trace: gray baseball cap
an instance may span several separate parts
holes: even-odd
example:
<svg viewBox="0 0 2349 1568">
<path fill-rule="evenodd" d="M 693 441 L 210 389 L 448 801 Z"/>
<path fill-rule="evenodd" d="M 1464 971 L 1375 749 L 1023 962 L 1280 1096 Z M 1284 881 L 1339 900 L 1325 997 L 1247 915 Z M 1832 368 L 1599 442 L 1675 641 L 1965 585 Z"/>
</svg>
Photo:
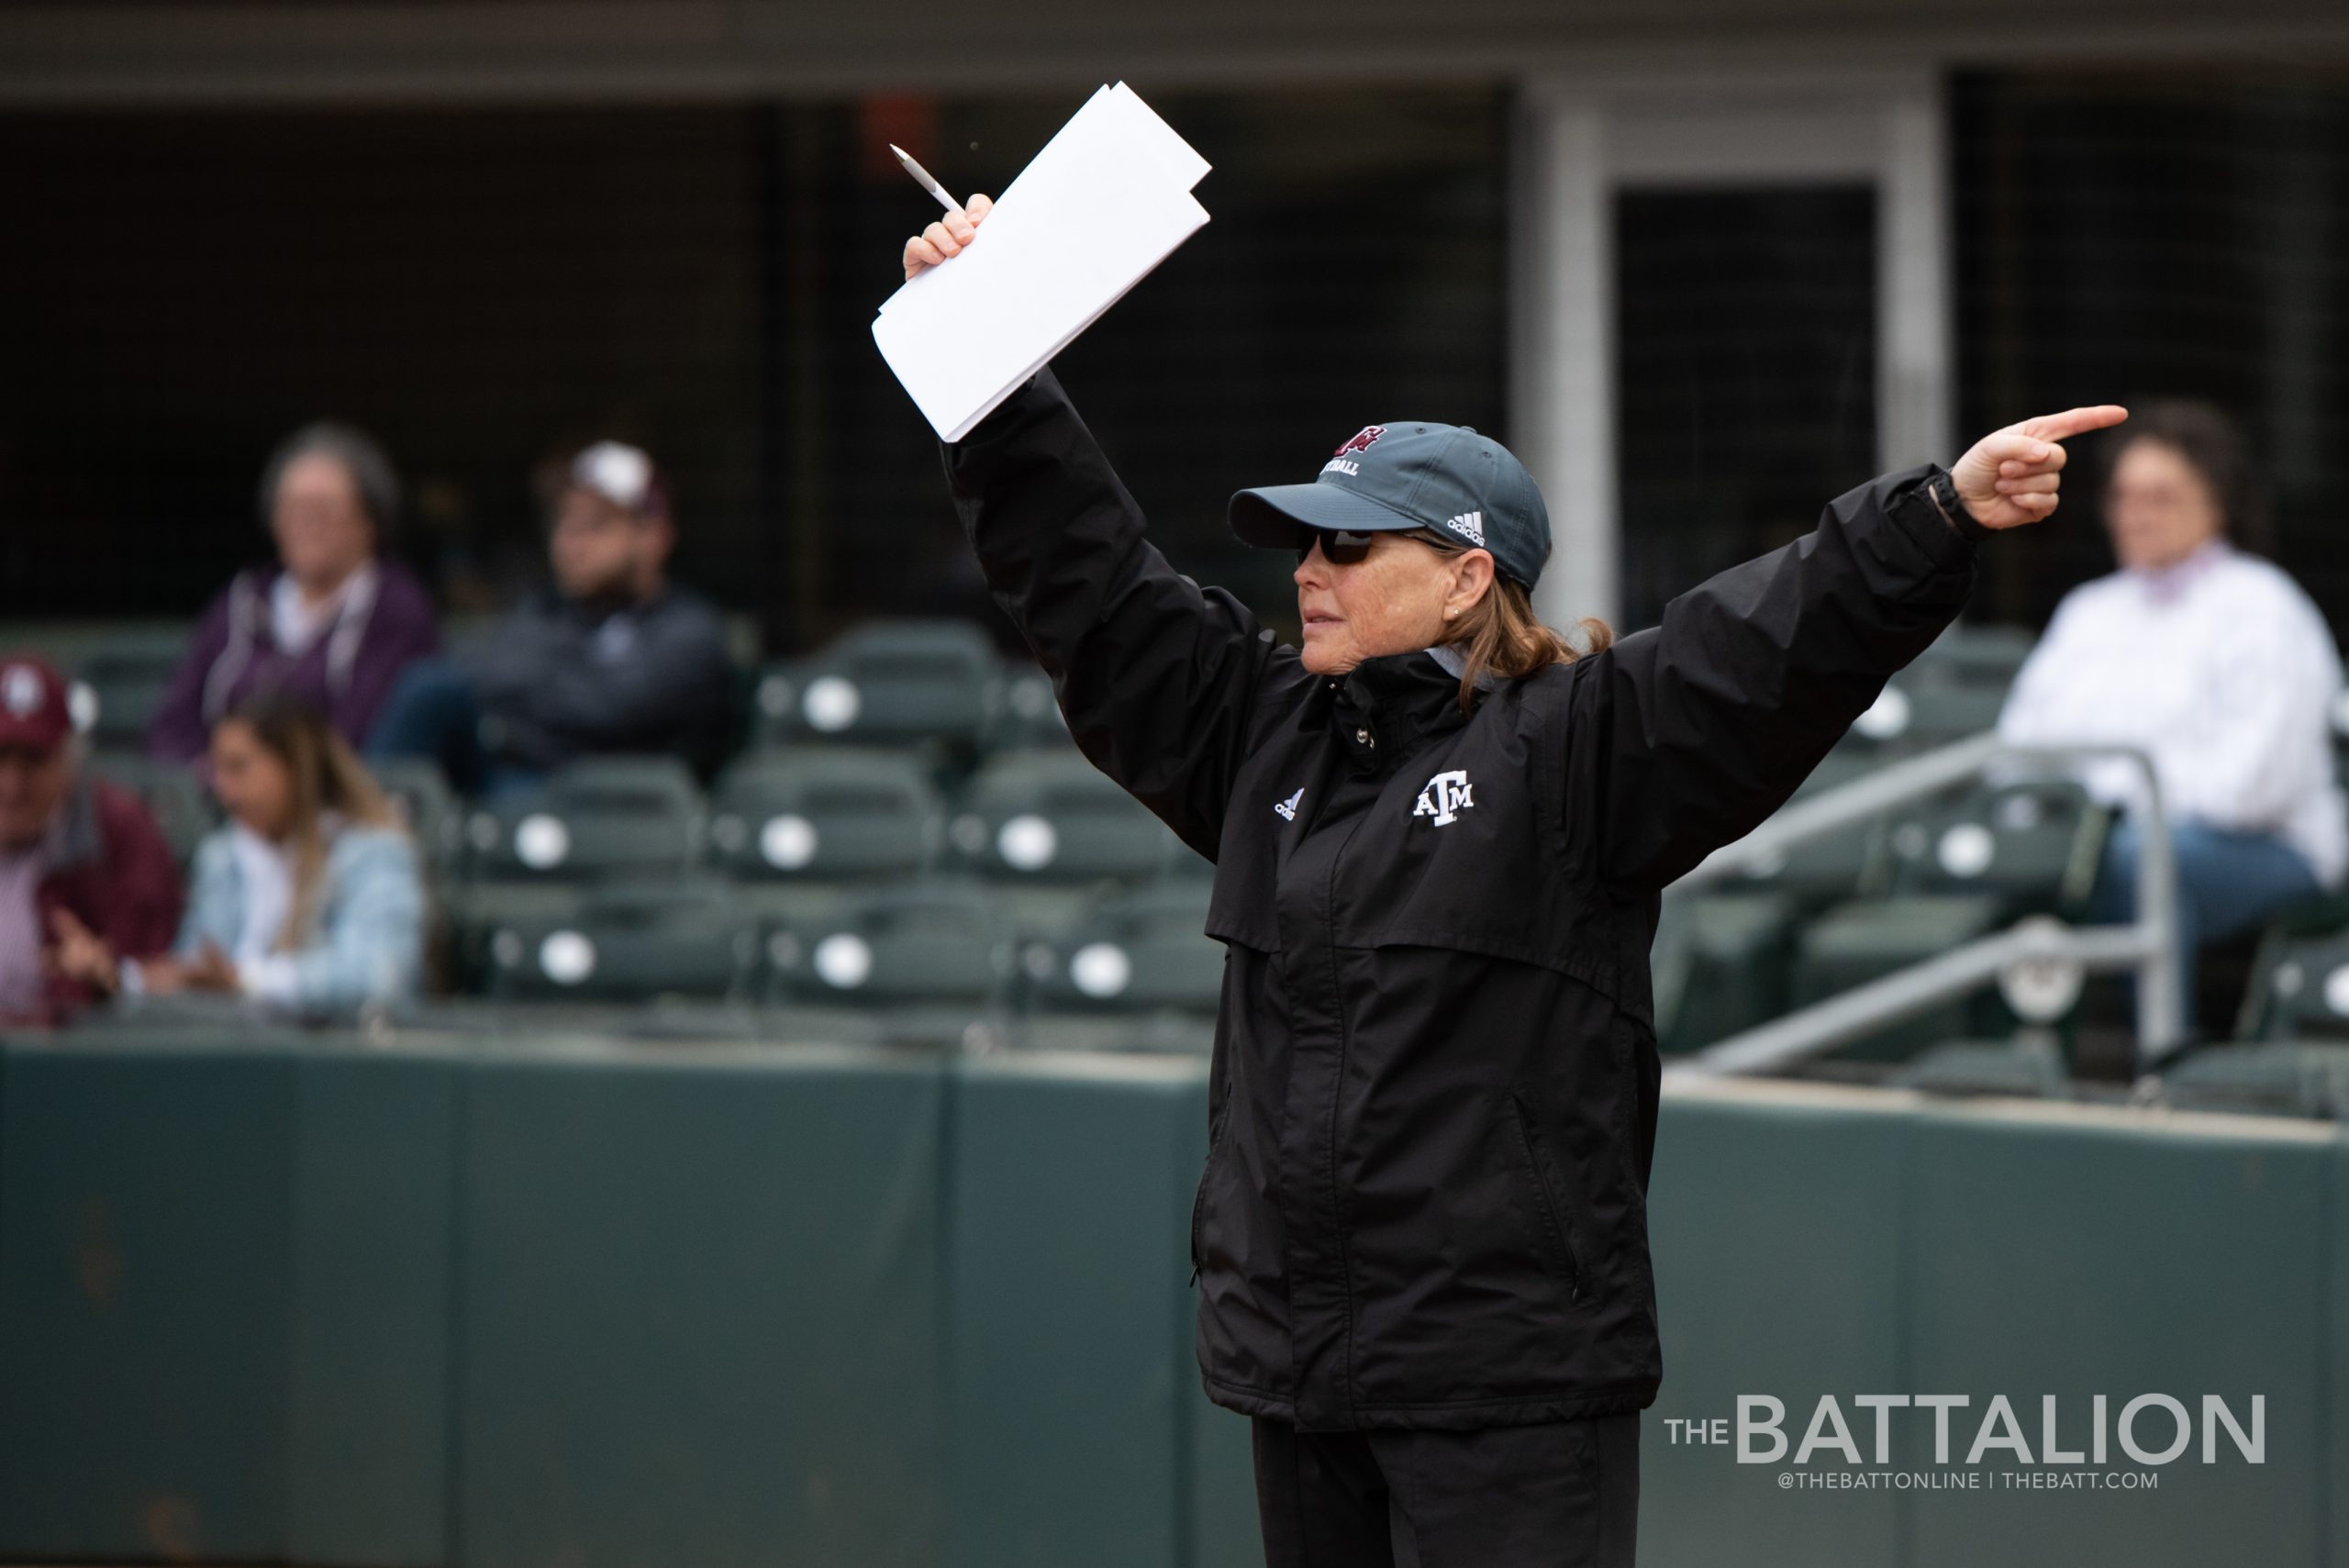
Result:
<svg viewBox="0 0 2349 1568">
<path fill-rule="evenodd" d="M 1531 475 L 1507 449 L 1469 427 L 1401 421 L 1366 427 L 1339 447 L 1312 483 L 1245 488 L 1232 495 L 1229 516 L 1235 534 L 1246 543 L 1273 548 L 1296 548 L 1302 528 L 1340 528 L 1360 532 L 1426 529 L 1490 551 L 1499 573 L 1531 589 L 1552 550 L 1546 506 Z"/>
</svg>

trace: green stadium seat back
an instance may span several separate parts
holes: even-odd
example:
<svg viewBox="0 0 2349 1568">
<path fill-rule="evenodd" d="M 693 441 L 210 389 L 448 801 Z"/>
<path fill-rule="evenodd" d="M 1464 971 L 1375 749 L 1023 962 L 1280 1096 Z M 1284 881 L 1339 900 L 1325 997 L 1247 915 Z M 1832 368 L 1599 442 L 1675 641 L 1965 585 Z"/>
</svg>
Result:
<svg viewBox="0 0 2349 1568">
<path fill-rule="evenodd" d="M 2070 1095 L 2068 1066 L 2050 1039 L 2041 1035 L 2026 1035 L 2012 1040 L 1993 1041 L 1956 1040 L 1932 1047 L 1896 1071 L 1889 1079 L 1895 1084 L 1932 1094 L 2009 1096 L 2064 1099 Z"/>
<path fill-rule="evenodd" d="M 1769 1020 L 1787 1010 L 1798 905 L 1783 892 L 1698 892 L 1667 897 L 1653 958 L 1659 1049 L 1668 1053 L 1694 1051 Z"/>
<path fill-rule="evenodd" d="M 2319 936 L 2277 935 L 2265 944 L 2251 984 L 2259 1018 L 2249 1032 L 2271 1041 L 2349 1040 L 2349 930 Z"/>
<path fill-rule="evenodd" d="M 2009 687 L 2035 644 L 2037 636 L 2027 628 L 2005 625 L 1976 625 L 1961 621 L 1952 624 L 1920 654 L 1907 672 L 1921 681 L 1944 684 L 1962 684 L 2004 690 Z"/>
<path fill-rule="evenodd" d="M 518 802 L 476 808 L 466 826 L 472 875 L 478 880 L 586 880 L 683 873 L 699 862 L 706 811 L 692 773 L 681 761 L 667 756 L 616 756 L 578 760 L 557 772 L 543 789 Z"/>
<path fill-rule="evenodd" d="M 1912 669 L 1891 679 L 1870 707 L 1853 725 L 1849 734 L 1855 742 L 1897 755 L 1928 750 L 1995 728 L 2004 700 L 2003 687 L 1935 679 Z"/>
<path fill-rule="evenodd" d="M 975 745 L 1001 701 L 999 665 L 992 642 L 977 625 L 961 620 L 880 620 L 861 623 L 811 659 L 769 667 L 756 686 L 756 736 L 763 745 L 814 740 L 863 744 L 941 741 Z"/>
<path fill-rule="evenodd" d="M 2003 926 L 2001 900 L 1990 894 L 1909 895 L 1849 902 L 1813 919 L 1798 935 L 1790 1001 L 1799 1008 L 1941 954 Z M 2001 1008 L 1987 1010 L 1972 1000 L 1959 1000 L 1932 1008 L 1839 1048 L 1831 1054 L 1841 1058 L 1876 1061 L 1909 1060 L 1925 1048 L 1954 1039 L 2004 1033 L 2008 1024 Z"/>
<path fill-rule="evenodd" d="M 948 840 L 958 863 L 983 875 L 1011 882 L 1144 881 L 1176 864 L 1180 842 L 1149 811 L 1074 751 L 1001 753 L 983 768 L 949 819 Z"/>
<path fill-rule="evenodd" d="M 462 857 L 464 842 L 464 812 L 436 762 L 425 758 L 397 758 L 371 762 L 369 767 L 434 872 L 445 874 L 455 868 Z"/>
<path fill-rule="evenodd" d="M 1896 890 L 1912 893 L 1992 892 L 2006 901 L 2008 913 L 2071 909 L 2084 904 L 2094 877 L 2109 818 L 2076 784 L 2065 779 L 1970 788 L 1955 798 L 1897 815 L 1888 838 Z"/>
<path fill-rule="evenodd" d="M 1001 998 L 1011 973 L 1015 951 L 985 889 L 967 883 L 940 879 L 849 895 L 821 918 L 770 926 L 763 954 L 769 989 L 781 1000 L 802 1003 L 888 1006 L 944 1003 L 982 1009 Z"/>
<path fill-rule="evenodd" d="M 757 920 L 733 899 L 723 882 L 610 884 L 589 890 L 570 915 L 501 922 L 488 935 L 489 988 L 493 995 L 510 1000 L 638 1001 L 666 995 L 721 998 L 745 994 L 759 956 Z"/>
<path fill-rule="evenodd" d="M 462 993 L 481 994 L 492 989 L 490 942 L 497 930 L 520 923 L 574 919 L 584 893 L 583 884 L 544 881 L 458 881 L 440 889 L 440 910 L 450 939 L 451 985 Z"/>
<path fill-rule="evenodd" d="M 2164 1069 L 2162 1076 L 2165 1102 L 2176 1107 L 2304 1117 L 2337 1120 L 2349 1119 L 2349 1041 L 2291 1040 L 2225 1045 L 2196 1051 Z"/>
<path fill-rule="evenodd" d="M 1874 890 L 1882 874 L 1886 825 L 1880 818 L 1862 822 L 1845 829 L 1813 837 L 1774 854 L 1749 870 L 1717 885 L 1726 890 L 1780 893 L 1809 907 L 1842 900 Z"/>
<path fill-rule="evenodd" d="M 908 755 L 859 750 L 801 749 L 796 751 L 754 753 L 726 772 L 712 793 L 709 836 L 711 863 L 737 879 L 835 881 L 912 877 L 930 867 L 943 831 L 941 805 L 923 768 Z"/>
<path fill-rule="evenodd" d="M 1226 955 L 1223 944 L 1205 935 L 1208 884 L 1172 880 L 1128 895 L 1106 898 L 1063 933 L 1025 945 L 1021 961 L 1039 1006 L 1055 1012 L 1180 1012 L 1213 1016 L 1220 998 Z"/>
<path fill-rule="evenodd" d="M 221 819 L 217 805 L 191 769 L 184 765 L 137 754 L 101 752 L 93 754 L 89 766 L 94 775 L 140 797 L 183 867 L 188 865 L 199 842 Z"/>
<path fill-rule="evenodd" d="M 187 644 L 184 630 L 126 630 L 107 633 L 84 649 L 71 672 L 72 678 L 87 689 L 97 705 L 86 730 L 97 749 L 143 750 L 146 734 Z"/>
<path fill-rule="evenodd" d="M 1854 741 L 1847 737 L 1834 747 L 1797 787 L 1794 798 L 1802 798 L 1851 783 L 1886 765 L 1887 759 L 1883 752 L 1863 741 Z"/>
<path fill-rule="evenodd" d="M 1065 747 L 1073 742 L 1049 675 L 1031 662 L 1006 662 L 1000 673 L 1001 701 L 981 738 L 983 748 L 989 752 L 1041 747 Z"/>
</svg>

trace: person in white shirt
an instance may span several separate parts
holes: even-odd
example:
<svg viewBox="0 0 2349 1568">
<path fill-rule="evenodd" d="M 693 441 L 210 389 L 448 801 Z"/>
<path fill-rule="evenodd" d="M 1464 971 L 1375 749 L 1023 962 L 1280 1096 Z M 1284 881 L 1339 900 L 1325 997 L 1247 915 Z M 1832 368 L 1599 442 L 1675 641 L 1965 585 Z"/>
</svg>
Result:
<svg viewBox="0 0 2349 1568">
<path fill-rule="evenodd" d="M 2121 569 L 2071 590 L 2018 675 L 1998 724 L 2000 740 L 2019 745 L 2114 742 L 2139 748 L 2151 756 L 2177 867 L 2184 1018 L 2193 1025 L 2194 959 L 2202 945 L 2243 933 L 2291 904 L 2339 888 L 2349 867 L 2349 817 L 2334 776 L 2329 720 L 2343 678 L 2332 631 L 2308 596 L 2283 570 L 2232 542 L 2262 523 L 2260 489 L 2243 438 L 2228 417 L 2207 404 L 2174 401 L 2136 413 L 2114 454 L 2103 509 Z M 2143 776 L 2132 762 L 2117 759 L 2083 765 L 2079 775 L 2096 798 L 2123 812 L 2101 859 L 2088 912 L 2097 920 L 2133 919 Z"/>
<path fill-rule="evenodd" d="M 414 999 L 421 979 L 426 908 L 417 855 L 384 796 L 324 715 L 291 697 L 263 693 L 237 705 L 214 728 L 209 753 L 211 780 L 229 821 L 204 840 L 195 855 L 189 904 L 173 951 L 135 964 L 94 950 L 75 953 L 80 978 L 105 990 L 148 995 L 199 991 L 241 996 L 270 1010 L 306 1016 L 343 1014 L 371 1005 L 395 1006 Z"/>
</svg>

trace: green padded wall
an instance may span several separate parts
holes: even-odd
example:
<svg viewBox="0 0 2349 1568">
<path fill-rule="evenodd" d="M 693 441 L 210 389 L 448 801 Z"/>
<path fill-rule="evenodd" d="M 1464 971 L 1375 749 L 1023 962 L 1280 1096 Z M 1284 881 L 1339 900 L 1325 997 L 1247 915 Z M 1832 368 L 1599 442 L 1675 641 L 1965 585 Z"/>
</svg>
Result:
<svg viewBox="0 0 2349 1568">
<path fill-rule="evenodd" d="M 450 1392 L 459 1062 L 450 1042 L 408 1039 L 394 1053 L 345 1042 L 298 1055 L 293 1219 L 295 1244 L 287 1398 L 288 1464 L 284 1501 L 287 1554 L 299 1562 L 424 1568 L 448 1562 Z"/>
<path fill-rule="evenodd" d="M 954 1568 L 1189 1568 L 1195 1526 L 1188 1426 L 1202 1403 L 1193 1354 L 1186 1223 L 1206 1147 L 1207 1062 L 1194 1059 L 1043 1053 L 977 1057 L 955 1068 L 950 1411 L 953 1436 L 952 1519 L 947 1561 Z"/>
<path fill-rule="evenodd" d="M 578 1042 L 518 1042 L 483 1050 L 464 1079 L 455 1562 L 479 1568 L 833 1568 L 936 1563 L 942 1525 L 941 1075 L 935 1061 L 841 1049 Z"/>
<path fill-rule="evenodd" d="M 850 1048 L 404 1037 L 389 1048 L 342 1036 L 147 1029 L 0 1041 L 0 1561 L 293 1561 L 359 1568 L 1118 1563 L 1205 1568 L 1259 1562 L 1246 1423 L 1199 1393 L 1185 1234 L 1205 1142 L 1205 1061 L 1071 1052 L 940 1058 Z M 1643 1422 L 1642 1562 L 1954 1564 L 2242 1561 L 2349 1568 L 2349 1137 L 2323 1123 L 1928 1098 L 1824 1085 L 1734 1084 L 1665 1095 L 1650 1206 L 1666 1381 Z M 1780 1396 L 1797 1438 L 1818 1396 L 1876 1391 L 1971 1395 L 1953 1430 L 1968 1440 L 1989 1395 L 2007 1393 L 2036 1445 L 2040 1393 L 2063 1398 L 2068 1440 L 2095 1394 L 2267 1395 L 2267 1464 L 2175 1462 L 2155 1493 L 1780 1493 L 1773 1467 L 1664 1440 L 1664 1418 L 1733 1418 L 1739 1392 Z"/>
<path fill-rule="evenodd" d="M 1640 1557 L 1643 1565 L 1718 1565 L 1726 1551 L 1749 1566 L 1896 1563 L 1899 1516 L 1893 1493 L 1796 1496 L 1776 1490 L 1774 1466 L 1737 1464 L 1734 1443 L 1738 1395 L 1772 1394 L 1787 1403 L 1790 1442 L 1798 1439 L 1819 1392 L 1898 1390 L 1902 1343 L 1898 1316 L 1908 1127 L 1871 1097 L 1823 1090 L 1774 1097 L 1742 1089 L 1734 1099 L 1677 1092 L 1663 1099 L 1649 1198 L 1649 1224 L 1664 1377 L 1657 1400 L 1642 1416 Z M 1728 1421 L 1728 1447 L 1667 1443 L 1666 1418 Z"/>
<path fill-rule="evenodd" d="M 0 1069 L 0 1555 L 135 1559 L 282 1559 L 395 1567 L 444 1561 L 449 1106 L 446 1068 L 425 1057 L 378 1056 L 340 1037 L 274 1037 L 255 1045 L 230 1032 L 124 1032 L 8 1041 Z"/>
<path fill-rule="evenodd" d="M 1922 1113 L 1916 1129 L 1914 1227 L 1932 1243 L 1917 1251 L 1902 1317 L 1911 1327 L 1913 1354 L 1906 1388 L 1969 1394 L 1974 1406 L 1953 1415 L 1953 1441 L 1970 1441 L 1990 1396 L 2007 1393 L 2035 1457 L 2042 1444 L 2042 1396 L 2057 1395 L 2060 1444 L 2086 1451 L 2093 1394 L 2108 1394 L 2110 1418 L 2139 1393 L 2168 1393 L 2199 1414 L 2202 1394 L 2221 1394 L 2247 1426 L 2252 1393 L 2267 1396 L 2266 1463 L 2247 1465 L 2222 1434 L 2220 1463 L 2201 1465 L 2199 1446 L 2158 1470 L 2157 1490 L 1951 1493 L 1915 1500 L 1915 1568 L 1998 1563 L 2019 1568 L 2105 1561 L 2317 1562 L 2325 1502 L 2320 1453 L 2327 1248 L 2286 1240 L 2321 1237 L 2334 1144 L 2330 1129 L 2274 1119 L 2179 1116 L 2161 1133 L 2123 1126 L 2110 1113 L 2021 1118 L 1953 1106 Z M 2143 1442 L 2165 1443 L 2174 1424 L 2152 1411 L 2138 1429 Z M 2113 1440 L 2109 1462 L 2136 1469 Z M 2014 1469 L 2010 1454 L 1984 1464 Z"/>
<path fill-rule="evenodd" d="M 1196 1568 L 1262 1568 L 1264 1558 L 1257 1512 L 1250 1418 L 1208 1402 L 1197 1380 L 1196 1351 L 1187 1334 L 1179 1357 L 1177 1376 L 1186 1381 L 1192 1396 L 1189 1419 L 1192 1562 Z"/>
</svg>

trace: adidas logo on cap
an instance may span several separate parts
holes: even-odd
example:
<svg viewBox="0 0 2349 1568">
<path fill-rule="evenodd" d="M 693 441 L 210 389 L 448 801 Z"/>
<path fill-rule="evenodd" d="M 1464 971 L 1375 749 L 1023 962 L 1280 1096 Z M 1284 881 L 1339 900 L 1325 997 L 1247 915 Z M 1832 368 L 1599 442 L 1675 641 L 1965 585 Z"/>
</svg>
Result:
<svg viewBox="0 0 2349 1568">
<path fill-rule="evenodd" d="M 1449 518 L 1444 526 L 1466 539 L 1479 548 L 1485 545 L 1481 510 L 1467 512 Z"/>
</svg>

